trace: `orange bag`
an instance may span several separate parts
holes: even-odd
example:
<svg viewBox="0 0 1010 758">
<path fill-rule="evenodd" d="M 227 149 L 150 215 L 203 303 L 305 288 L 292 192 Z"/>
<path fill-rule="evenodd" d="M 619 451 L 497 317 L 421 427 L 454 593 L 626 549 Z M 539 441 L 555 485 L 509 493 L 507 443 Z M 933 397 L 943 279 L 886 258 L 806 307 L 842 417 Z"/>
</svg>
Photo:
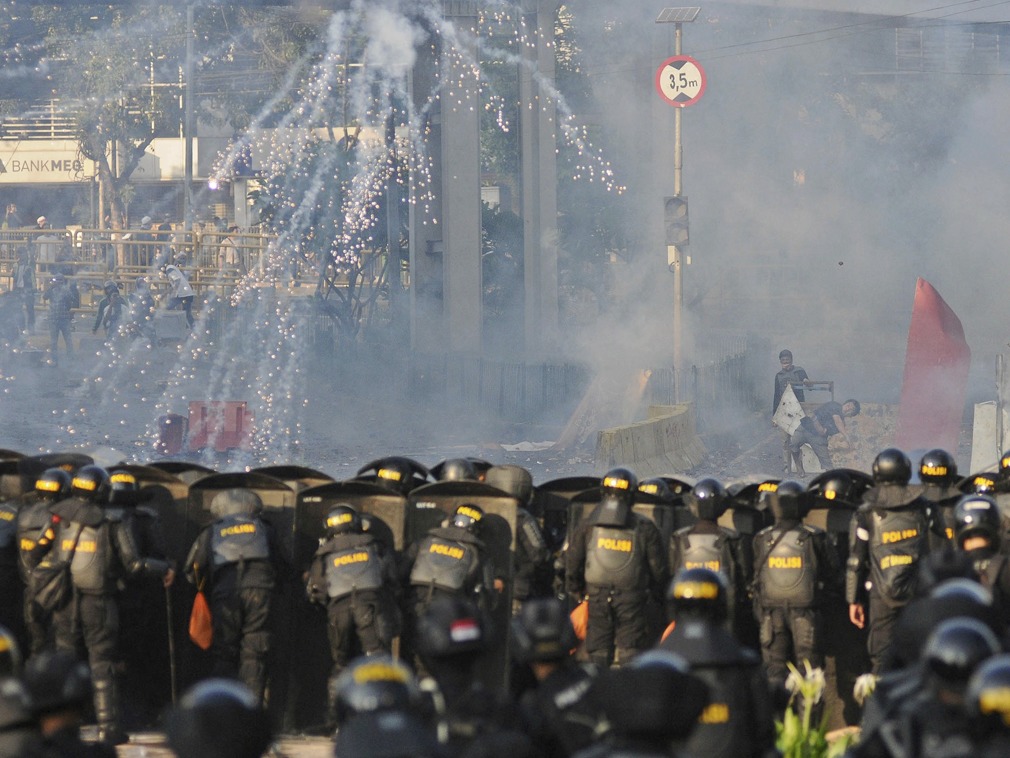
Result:
<svg viewBox="0 0 1010 758">
<path fill-rule="evenodd" d="M 667 626 L 664 631 L 661 637 L 661 642 L 666 640 L 668 636 L 672 633 L 676 625 L 676 621 L 671 621 Z"/>
<path fill-rule="evenodd" d="M 204 591 L 198 591 L 194 600 L 189 623 L 189 635 L 192 641 L 203 650 L 210 649 L 213 633 L 211 612 Z"/>
<path fill-rule="evenodd" d="M 580 604 L 573 609 L 570 615 L 570 618 L 574 628 L 577 639 L 584 641 L 587 633 L 589 608 L 588 607 L 588 600 L 583 600 Z"/>
</svg>

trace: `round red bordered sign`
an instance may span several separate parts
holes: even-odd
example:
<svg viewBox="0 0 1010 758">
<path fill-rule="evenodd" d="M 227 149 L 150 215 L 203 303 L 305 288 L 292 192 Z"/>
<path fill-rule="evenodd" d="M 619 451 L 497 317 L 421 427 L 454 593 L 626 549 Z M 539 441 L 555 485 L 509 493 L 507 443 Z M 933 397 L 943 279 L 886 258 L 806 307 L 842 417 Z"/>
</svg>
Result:
<svg viewBox="0 0 1010 758">
<path fill-rule="evenodd" d="M 698 101 L 706 89 L 706 76 L 701 64 L 690 56 L 681 55 L 668 58 L 658 68 L 655 79 L 656 88 L 663 100 L 676 107 L 686 107 Z"/>
</svg>

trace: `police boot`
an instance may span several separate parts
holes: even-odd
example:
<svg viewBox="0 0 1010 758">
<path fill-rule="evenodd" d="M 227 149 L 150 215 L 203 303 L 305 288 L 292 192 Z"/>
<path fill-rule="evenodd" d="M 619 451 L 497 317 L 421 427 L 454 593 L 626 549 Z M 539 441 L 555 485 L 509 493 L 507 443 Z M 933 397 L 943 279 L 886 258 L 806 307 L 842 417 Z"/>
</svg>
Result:
<svg viewBox="0 0 1010 758">
<path fill-rule="evenodd" d="M 337 717 L 336 719 L 338 697 L 339 693 L 338 684 L 339 677 L 331 675 L 327 682 L 327 701 L 325 719 L 325 727 L 327 734 L 335 734 L 337 726 Z"/>
<path fill-rule="evenodd" d="M 129 741 L 129 736 L 119 727 L 119 719 L 117 693 L 115 681 L 111 679 L 97 679 L 93 682 L 95 715 L 98 725 L 97 740 L 112 745 L 124 744 Z"/>
</svg>

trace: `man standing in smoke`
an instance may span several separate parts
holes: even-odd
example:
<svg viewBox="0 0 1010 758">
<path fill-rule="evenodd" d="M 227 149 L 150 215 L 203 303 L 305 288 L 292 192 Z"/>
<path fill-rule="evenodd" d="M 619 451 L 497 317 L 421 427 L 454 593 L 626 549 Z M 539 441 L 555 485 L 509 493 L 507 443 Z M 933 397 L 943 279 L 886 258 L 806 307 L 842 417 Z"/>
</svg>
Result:
<svg viewBox="0 0 1010 758">
<path fill-rule="evenodd" d="M 793 364 L 793 356 L 790 350 L 784 349 L 779 352 L 780 371 L 775 375 L 772 414 L 776 413 L 784 392 L 787 386 L 792 386 L 797 400 L 802 403 L 805 398 L 802 387 L 810 382 L 807 373 L 803 368 Z M 789 474 L 792 459 L 790 449 L 790 436 L 788 432 L 783 431 L 783 472 Z"/>
</svg>

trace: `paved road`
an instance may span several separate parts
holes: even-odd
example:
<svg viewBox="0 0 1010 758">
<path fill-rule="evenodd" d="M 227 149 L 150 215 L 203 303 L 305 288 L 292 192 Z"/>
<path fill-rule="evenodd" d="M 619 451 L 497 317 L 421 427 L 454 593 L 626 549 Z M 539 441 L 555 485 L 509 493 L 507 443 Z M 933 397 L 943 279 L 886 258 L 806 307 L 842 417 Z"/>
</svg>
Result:
<svg viewBox="0 0 1010 758">
<path fill-rule="evenodd" d="M 292 737 L 280 741 L 277 745 L 277 752 L 273 754 L 279 758 L 328 758 L 333 755 L 333 744 L 328 738 L 304 738 Z M 175 754 L 165 746 L 163 735 L 151 733 L 133 734 L 130 744 L 119 746 L 117 751 L 120 758 L 174 758 Z"/>
</svg>

